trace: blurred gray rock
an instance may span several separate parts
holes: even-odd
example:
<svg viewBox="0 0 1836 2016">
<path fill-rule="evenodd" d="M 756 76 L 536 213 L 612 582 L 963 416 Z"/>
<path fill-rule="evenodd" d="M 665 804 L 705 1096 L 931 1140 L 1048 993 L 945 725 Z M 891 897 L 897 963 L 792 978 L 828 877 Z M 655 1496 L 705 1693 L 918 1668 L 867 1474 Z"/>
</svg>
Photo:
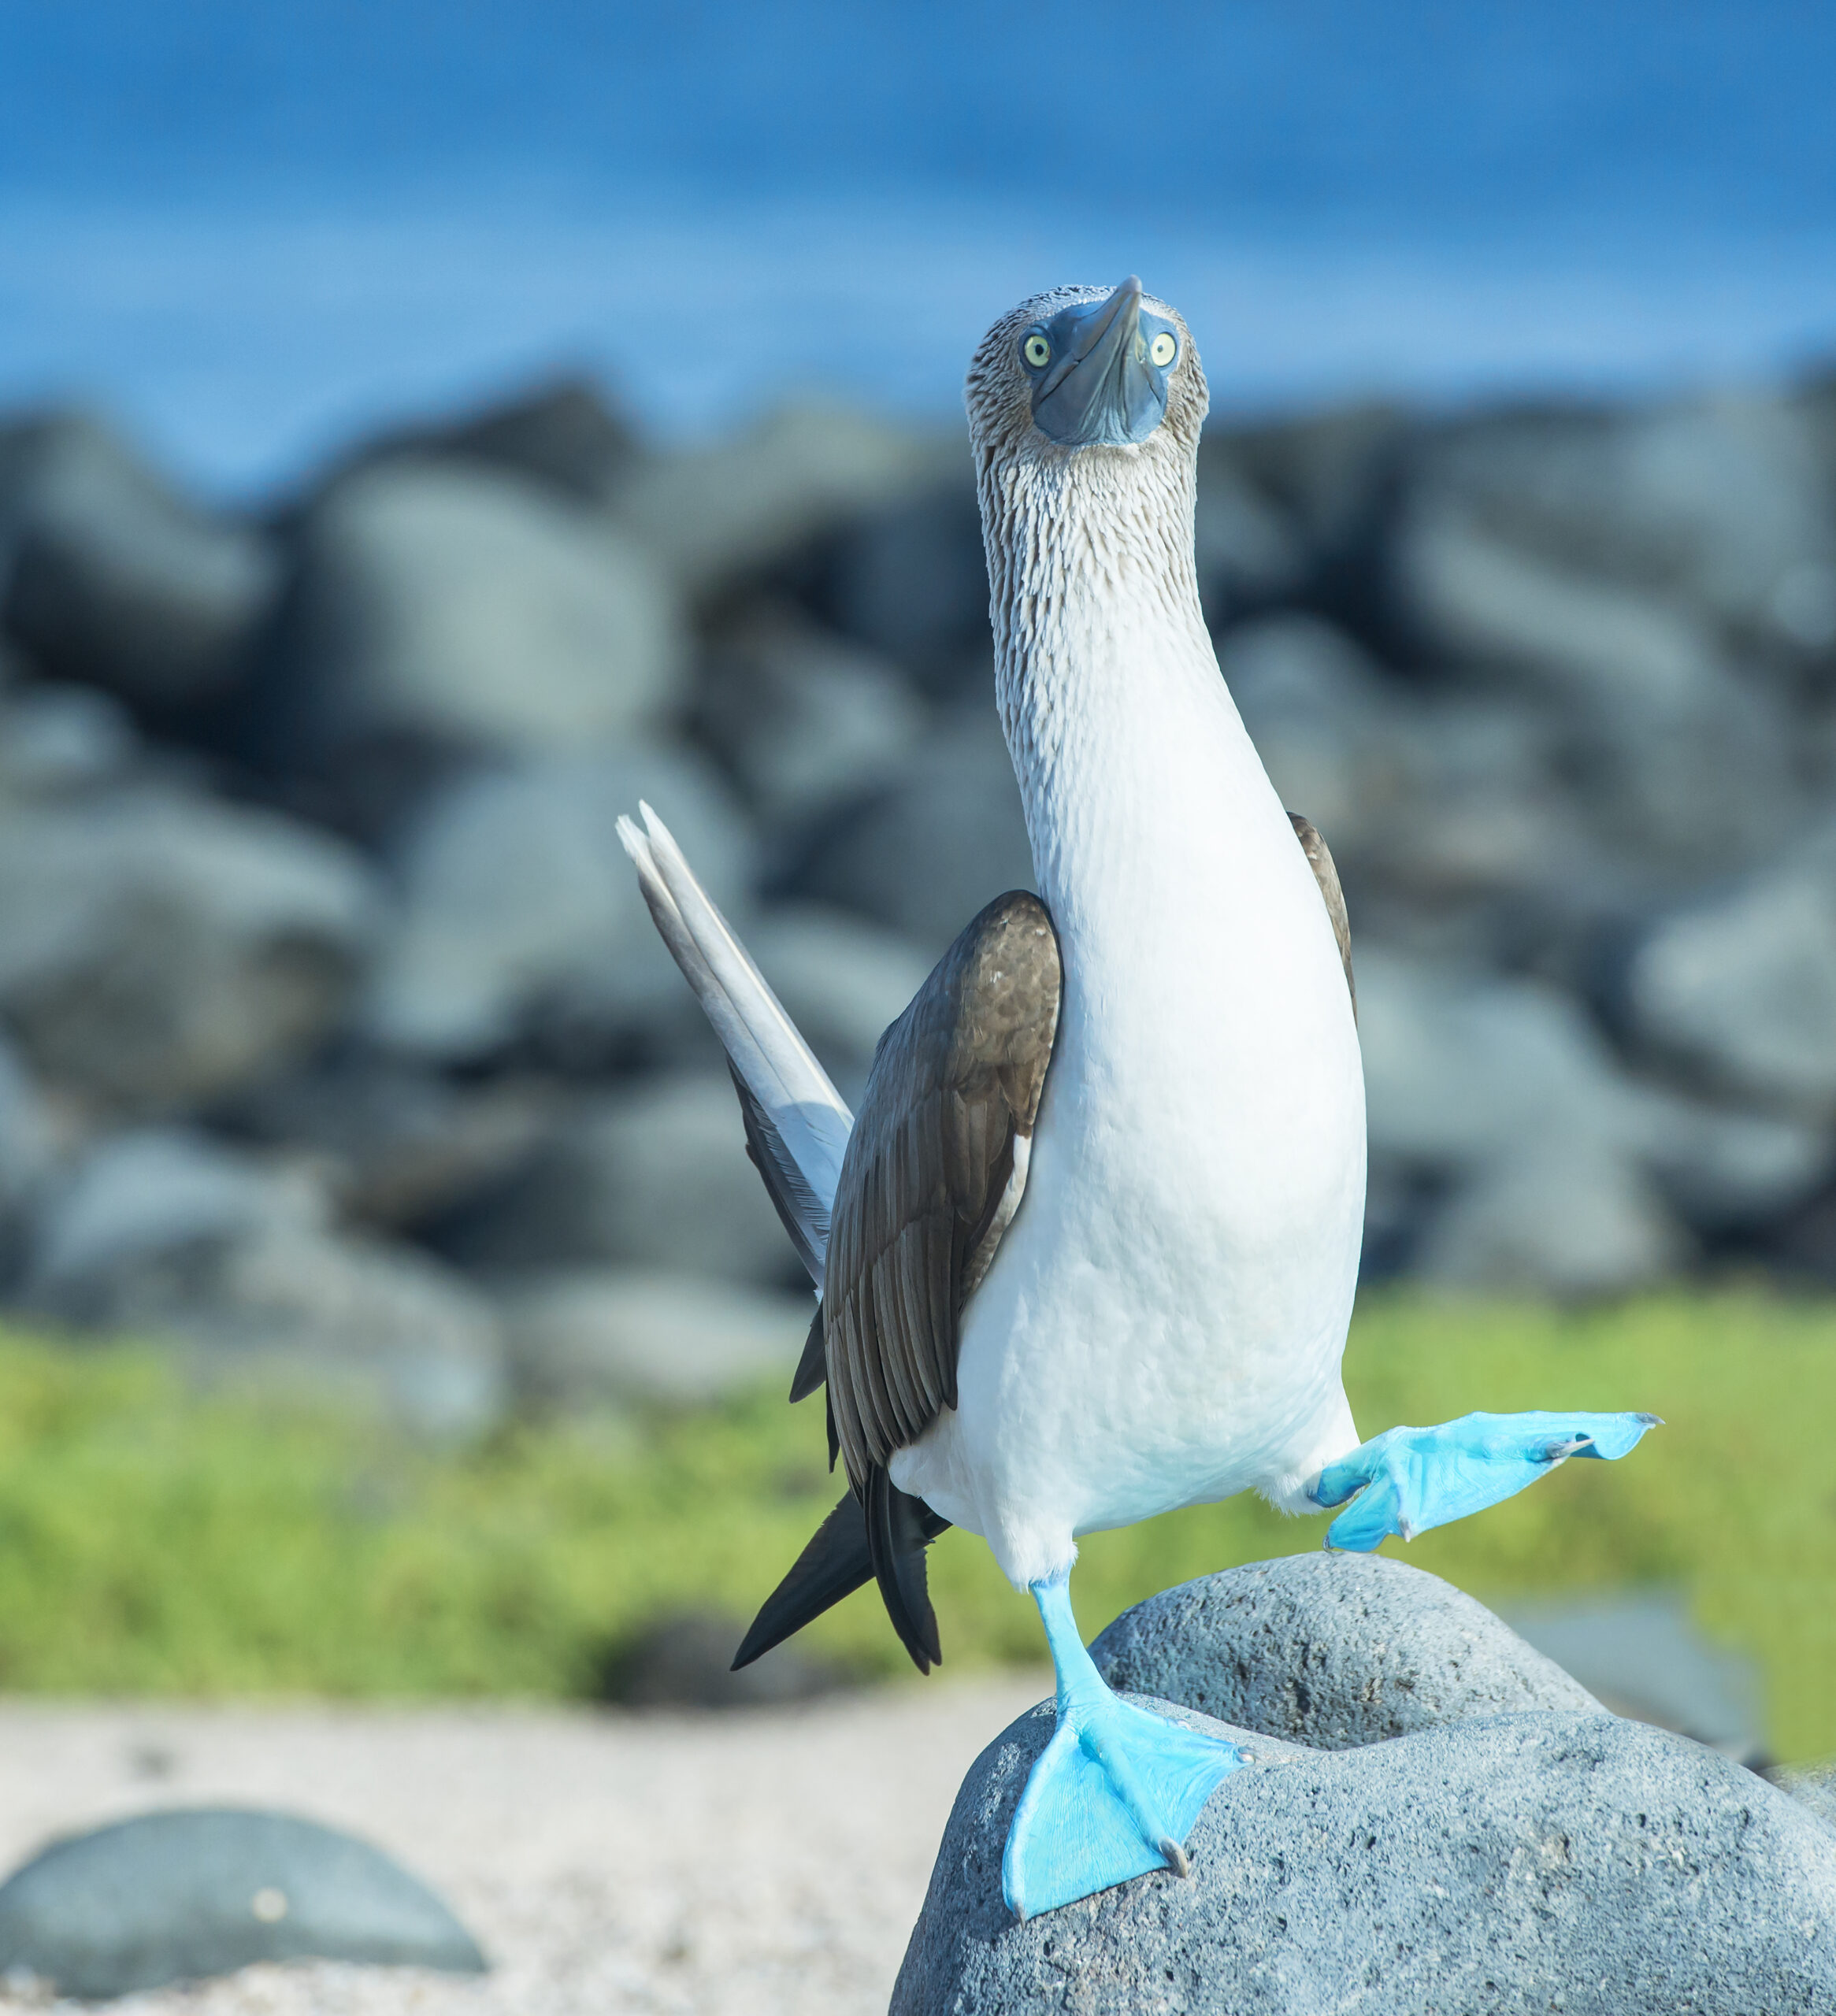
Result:
<svg viewBox="0 0 1836 2016">
<path fill-rule="evenodd" d="M 0 809 L 0 1008 L 35 1069 L 102 1102 L 140 1109 L 173 1108 L 219 1095 L 287 1061 L 317 1040 L 341 1011 L 375 921 L 372 882 L 358 856 L 337 841 L 276 816 L 150 788 Z"/>
<path fill-rule="evenodd" d="M 977 705 L 946 716 L 893 782 L 825 824 L 792 880 L 791 893 L 853 910 L 903 934 L 934 958 L 988 902 L 1011 888 L 1033 887 L 1033 863 L 1017 784 L 993 708 Z"/>
<path fill-rule="evenodd" d="M 6 695 L 0 702 L 0 792 L 12 797 L 43 796 L 91 788 L 121 778 L 135 754 L 136 739 L 124 709 L 110 695 L 95 689 L 60 683 L 41 683 Z"/>
<path fill-rule="evenodd" d="M 1219 643 L 1219 664 L 1232 697 L 1283 803 L 1312 821 L 1339 859 L 1369 844 L 1388 810 L 1407 790 L 1403 756 L 1390 717 L 1398 704 L 1367 654 L 1345 633 L 1315 616 L 1286 613 L 1245 623 L 1231 630 Z"/>
<path fill-rule="evenodd" d="M 799 1272 L 792 1247 L 747 1151 L 736 1096 L 725 1073 L 659 1073 L 619 1091 L 581 1099 L 543 1147 L 504 1188 L 459 1215 L 440 1234 L 442 1248 L 469 1268 L 510 1269 L 608 1263 L 760 1285 L 789 1284 Z"/>
<path fill-rule="evenodd" d="M 817 536 L 929 487 L 938 476 L 967 461 L 967 447 L 959 438 L 918 436 L 844 409 L 804 406 L 784 408 L 743 435 L 708 447 L 655 457 L 639 466 L 618 494 L 618 517 L 692 597 L 751 577 L 807 545 Z"/>
<path fill-rule="evenodd" d="M 676 699 L 686 649 L 673 591 L 652 562 L 608 524 L 519 476 L 445 461 L 399 461 L 377 465 L 334 484 L 308 515 L 300 534 L 299 573 L 279 654 L 287 680 L 277 734 L 286 760 L 335 765 L 353 750 L 395 741 L 439 747 L 514 752 L 567 751 L 617 742 L 653 721 Z"/>
<path fill-rule="evenodd" d="M 727 914 L 741 922 L 753 871 L 750 837 L 718 780 L 689 753 L 636 746 L 600 754 L 551 757 L 465 773 L 437 790 L 406 827 L 391 851 L 400 913 L 371 976 L 361 1024 L 379 1046 L 421 1058 L 456 1061 L 488 1054 L 539 1021 L 592 1052 L 635 1036 L 653 1039 L 667 1052 L 677 1039 L 706 1048 L 700 1011 L 658 936 L 615 830 L 618 816 L 650 801 L 673 830 L 695 870 Z"/>
<path fill-rule="evenodd" d="M 747 943 L 773 990 L 847 1099 L 858 1100 L 881 1035 L 905 1009 L 928 977 L 932 962 L 911 942 L 844 911 L 814 905 L 781 905 L 766 911 L 747 934 Z"/>
<path fill-rule="evenodd" d="M 214 1118 L 243 1138 L 310 1160 L 342 1217 L 391 1230 L 413 1227 L 451 1211 L 506 1177 L 530 1155 L 552 1125 L 559 1098 L 558 1088 L 532 1078 L 510 1077 L 476 1084 L 455 1083 L 392 1058 L 360 1051 L 321 1058 L 295 1071 L 261 1083 L 217 1111 Z"/>
<path fill-rule="evenodd" d="M 1178 1720 L 1240 1740 L 1252 1761 L 1221 1784 L 1193 1829 L 1190 1879 L 1157 1873 L 1017 1925 L 1000 1896 L 1001 1850 L 1026 1775 L 1055 1724 L 1049 1702 L 1018 1720 L 977 1758 L 960 1791 L 892 2000 L 892 2016 L 1014 2016 L 1074 2007 L 1092 2016 L 1153 2010 L 1207 2016 L 1393 2016 L 1399 2010 L 1468 2016 L 1505 2008 L 1604 2016 L 1657 2009 L 1730 2016 L 1836 2006 L 1836 1836 L 1792 1800 L 1708 1748 L 1608 1715 L 1537 1712 L 1452 1724 L 1336 1753 L 1304 1750 L 1177 1710 Z"/>
<path fill-rule="evenodd" d="M 1660 1280 L 1686 1264 L 1693 1247 L 1651 1185 L 1630 1162 L 1597 1138 L 1566 1143 L 1551 1131 L 1472 1173 L 1434 1213 L 1413 1253 L 1414 1272 L 1442 1287 L 1476 1292 L 1516 1291 L 1567 1297 L 1589 1297 L 1626 1293 Z"/>
<path fill-rule="evenodd" d="M 1311 557 L 1294 519 L 1250 478 L 1229 437 L 1207 431 L 1200 447 L 1195 528 L 1195 554 L 1203 604 L 1214 628 L 1230 622 L 1246 610 L 1259 608 L 1298 591 L 1306 580 Z"/>
<path fill-rule="evenodd" d="M 420 459 L 449 458 L 480 464 L 536 480 L 584 504 L 603 505 L 614 495 L 636 465 L 640 452 L 628 423 L 608 406 L 599 387 L 588 379 L 565 376 L 538 385 L 523 395 L 451 421 L 386 435 L 362 452 L 365 463 L 412 457 Z"/>
<path fill-rule="evenodd" d="M 951 479 L 856 518 L 836 539 L 825 565 L 825 610 L 844 632 L 904 668 L 928 693 L 948 699 L 987 667 L 991 652 L 988 590 L 973 469 L 966 450 Z"/>
<path fill-rule="evenodd" d="M 1836 826 L 1826 826 L 1742 881 L 1657 918 L 1637 937 L 1606 983 L 1608 1010 L 1635 1045 L 1730 1094 L 1760 1102 L 1784 1114 L 1836 1115 Z"/>
<path fill-rule="evenodd" d="M 773 826 L 810 820 L 878 783 L 895 771 L 921 738 L 926 723 L 925 711 L 893 668 L 880 658 L 780 606 L 766 605 L 722 635 L 710 655 L 694 709 L 696 726 L 763 819 Z"/>
<path fill-rule="evenodd" d="M 1667 1729 L 1719 1750 L 1738 1762 L 1753 1766 L 1764 1757 L 1760 1673 L 1753 1658 L 1708 1640 L 1694 1625 L 1682 1600 L 1662 1592 L 1643 1592 L 1511 1605 L 1509 1621 L 1529 1642 L 1584 1683 L 1613 1712 Z"/>
<path fill-rule="evenodd" d="M 1346 633 L 1316 617 L 1287 612 L 1255 619 L 1230 629 L 1219 644 L 1220 665 L 1247 728 L 1285 805 L 1309 817 L 1326 837 L 1358 908 L 1354 925 L 1446 943 L 1462 906 L 1515 895 L 1534 898 L 1537 915 L 1568 923 L 1570 936 L 1624 893 L 1625 876 L 1608 881 L 1563 775 L 1563 733 L 1553 710 L 1505 695 L 1431 691 L 1384 674 Z M 1484 929 L 1460 935 L 1482 957 L 1496 949 Z"/>
<path fill-rule="evenodd" d="M 61 1143 L 57 1120 L 9 1046 L 0 1040 L 0 1283 L 9 1283 L 24 1261 L 32 1205 L 40 1187 L 54 1172 Z"/>
<path fill-rule="evenodd" d="M 267 536 L 251 528 L 206 515 L 176 495 L 103 424 L 84 413 L 54 413 L 0 430 L 0 624 L 51 676 L 106 685 L 132 702 L 160 709 L 180 706 L 219 695 L 243 672 L 257 631 L 269 613 L 279 587 L 279 566 Z"/>
<path fill-rule="evenodd" d="M 361 1840 L 304 1818 L 261 1810 L 192 1809 L 149 1814 L 52 1843 L 0 1885 L 0 1972 L 31 1977 L 63 1997 L 106 1999 L 230 1973 L 256 1962 L 318 1958 L 478 1974 L 486 1964 L 473 1940 L 442 1901 L 392 1859 Z"/>
<path fill-rule="evenodd" d="M 502 1410 L 505 1384 L 499 1331 L 488 1303 L 430 1258 L 333 1232 L 316 1187 L 295 1176 L 264 1169 L 198 1136 L 170 1129 L 113 1136 L 83 1158 L 40 1206 L 24 1290 L 28 1306 L 79 1326 L 181 1341 L 205 1377 L 381 1407 L 412 1431 L 440 1440 L 470 1436 L 491 1425 Z"/>
<path fill-rule="evenodd" d="M 1461 1288 L 1531 1288 L 1567 1294 L 1613 1293 L 1664 1277 L 1687 1254 L 1688 1241 L 1641 1166 L 1638 1102 L 1619 1080 L 1604 1045 L 1575 1003 L 1535 983 L 1496 980 L 1411 963 L 1367 943 L 1359 952 L 1359 1005 L 1371 1159 L 1452 1183 L 1454 1191 L 1426 1228 L 1412 1261 L 1425 1277 Z"/>
<path fill-rule="evenodd" d="M 1424 443 L 1411 477 L 1415 491 L 1457 500 L 1494 534 L 1564 569 L 1630 584 L 1678 607 L 1738 644 L 1790 654 L 1821 651 L 1836 641 L 1836 510 L 1813 428 L 1791 401 L 1768 393 L 1695 397 L 1641 410 L 1545 410 L 1492 415 L 1440 431 Z"/>
<path fill-rule="evenodd" d="M 817 1698 L 847 1684 L 849 1676 L 836 1666 L 804 1653 L 796 1644 L 780 1645 L 735 1673 L 730 1662 L 746 1629 L 743 1621 L 716 1613 L 692 1610 L 659 1617 L 616 1644 L 605 1662 L 598 1692 L 601 1698 L 623 1707 L 638 1708 L 744 1709 L 777 1706 Z"/>
<path fill-rule="evenodd" d="M 1322 1750 L 1342 1750 L 1383 1741 L 1441 1723 L 1540 1710 L 1590 1712 L 1601 1705 L 1580 1684 L 1478 1603 L 1438 1578 L 1382 1556 L 1319 1552 L 1247 1565 L 1170 1588 L 1126 1611 L 1092 1644 L 1092 1656 L 1111 1688 L 1176 1703 L 1229 1724 Z"/>
<path fill-rule="evenodd" d="M 543 1405 L 570 1410 L 589 1403 L 690 1407 L 708 1405 L 765 1383 L 788 1388 L 814 1310 L 810 1297 L 758 1290 L 707 1278 L 610 1267 L 549 1269 L 504 1282 L 497 1296 L 513 1374 L 520 1392 Z"/>
<path fill-rule="evenodd" d="M 1414 418 L 1390 405 L 1369 402 L 1340 406 L 1222 429 L 1215 421 L 1206 431 L 1214 453 L 1223 449 L 1259 501 L 1264 499 L 1301 548 L 1307 576 L 1323 586 L 1345 586 L 1367 571 L 1382 521 L 1392 509 L 1398 466 L 1420 430 Z M 1201 450 L 1201 507 L 1206 479 Z"/>
</svg>

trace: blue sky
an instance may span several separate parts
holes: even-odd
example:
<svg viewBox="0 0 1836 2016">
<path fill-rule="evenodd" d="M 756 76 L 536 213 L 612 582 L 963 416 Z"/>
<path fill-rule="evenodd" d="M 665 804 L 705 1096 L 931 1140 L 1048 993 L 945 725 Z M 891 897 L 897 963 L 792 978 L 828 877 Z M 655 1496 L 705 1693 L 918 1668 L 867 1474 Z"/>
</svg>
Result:
<svg viewBox="0 0 1836 2016">
<path fill-rule="evenodd" d="M 1223 401 L 1253 406 L 1381 388 L 1445 398 L 1503 386 L 1642 383 L 1767 371 L 1836 347 L 1836 8 L 1775 4 L 1361 5 L 1346 0 L 1190 6 L 601 5 L 368 0 L 89 0 L 83 7 L 0 1 L 0 398 L 61 393 L 100 398 L 198 479 L 233 490 L 269 484 L 379 416 L 462 400 L 561 364 L 600 369 L 660 431 L 720 426 L 793 387 L 824 386 L 921 414 L 948 414 L 967 348 L 994 313 L 1036 286 L 1137 270 L 1193 317 Z"/>
</svg>

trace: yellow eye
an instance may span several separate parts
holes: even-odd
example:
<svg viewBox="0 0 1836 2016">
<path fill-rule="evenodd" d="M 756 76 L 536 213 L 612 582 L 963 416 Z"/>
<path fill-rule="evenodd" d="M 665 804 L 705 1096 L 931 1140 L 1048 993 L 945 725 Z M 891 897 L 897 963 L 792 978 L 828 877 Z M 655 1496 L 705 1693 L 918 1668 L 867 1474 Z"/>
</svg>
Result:
<svg viewBox="0 0 1836 2016">
<path fill-rule="evenodd" d="M 1022 354 L 1026 363 L 1034 369 L 1043 367 L 1050 361 L 1052 352 L 1049 343 L 1043 335 L 1033 334 L 1026 339 L 1022 346 Z"/>
<path fill-rule="evenodd" d="M 1149 352 L 1151 361 L 1157 367 L 1164 368 L 1172 362 L 1177 350 L 1176 339 L 1170 332 L 1163 332 L 1155 335 Z"/>
</svg>

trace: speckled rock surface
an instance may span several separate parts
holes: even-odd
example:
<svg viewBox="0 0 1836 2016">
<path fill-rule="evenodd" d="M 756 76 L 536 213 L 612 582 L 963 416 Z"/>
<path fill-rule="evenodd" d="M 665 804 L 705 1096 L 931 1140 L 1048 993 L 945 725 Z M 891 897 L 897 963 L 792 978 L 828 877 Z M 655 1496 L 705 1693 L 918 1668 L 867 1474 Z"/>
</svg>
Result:
<svg viewBox="0 0 1836 2016">
<path fill-rule="evenodd" d="M 1446 1722 L 1534 1710 L 1597 1711 L 1600 1705 L 1586 1689 L 1478 1603 L 1440 1579 L 1385 1557 L 1321 1552 L 1246 1565 L 1170 1588 L 1124 1613 L 1092 1645 L 1092 1658 L 1112 1686 L 1174 1701 L 1234 1725 L 1320 1749 L 1337 1750 L 1380 1741 Z"/>
<path fill-rule="evenodd" d="M 1054 1725 L 1049 1703 L 1017 1720 L 976 1762 L 959 1794 L 892 2002 L 892 2016 L 1021 2016 L 1048 2010 L 1114 2016 L 1463 2016 L 1561 2010 L 1567 2015 L 1794 2016 L 1836 2008 L 1836 1840 L 1812 1815 L 1753 1774 L 1688 1740 L 1606 1715 L 1537 1712 L 1462 1722 L 1346 1751 L 1311 1751 L 1234 1729 L 1252 1764 L 1224 1781 L 1193 1830 L 1190 1881 L 1156 1873 L 1018 1925 L 1000 1896 L 1001 1849 L 1025 1777 Z"/>
</svg>

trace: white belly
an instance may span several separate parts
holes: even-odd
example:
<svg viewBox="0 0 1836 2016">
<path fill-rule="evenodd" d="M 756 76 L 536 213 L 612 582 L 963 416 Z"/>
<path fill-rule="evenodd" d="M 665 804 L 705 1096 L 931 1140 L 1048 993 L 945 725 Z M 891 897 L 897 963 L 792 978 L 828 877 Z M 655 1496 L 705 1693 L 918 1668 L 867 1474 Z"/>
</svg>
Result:
<svg viewBox="0 0 1836 2016">
<path fill-rule="evenodd" d="M 1186 810 L 1181 849 L 1121 847 L 1096 863 L 1034 843 L 1066 959 L 1066 995 L 1022 1202 L 989 1273 L 965 1311 L 959 1358 L 959 1404 L 891 1463 L 893 1481 L 988 1540 L 1005 1572 L 1020 1586 L 1069 1567 L 1077 1536 L 1256 1488 L 1290 1505 L 1304 1480 L 1357 1442 L 1338 1374 L 1356 1284 L 1365 1184 L 1363 1088 L 1354 1021 L 1323 901 L 1252 752 L 1207 832 Z M 1216 745 L 1192 757 L 1217 776 Z"/>
</svg>

